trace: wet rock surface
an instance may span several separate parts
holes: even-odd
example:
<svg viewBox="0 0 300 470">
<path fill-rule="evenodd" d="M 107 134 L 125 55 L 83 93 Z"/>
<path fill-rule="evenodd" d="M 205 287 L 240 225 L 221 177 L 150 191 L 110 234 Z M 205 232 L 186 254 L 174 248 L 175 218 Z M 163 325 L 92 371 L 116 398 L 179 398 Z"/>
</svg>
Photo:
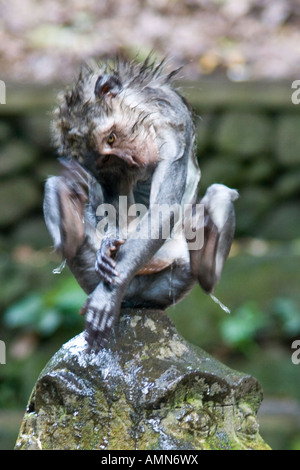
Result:
<svg viewBox="0 0 300 470">
<path fill-rule="evenodd" d="M 31 395 L 16 445 L 16 449 L 25 450 L 64 449 L 135 450 L 252 449 L 269 449 L 259 434 L 256 415 L 262 399 L 262 390 L 260 384 L 253 377 L 231 370 L 197 347 L 190 345 L 181 338 L 170 320 L 164 312 L 155 310 L 124 310 L 108 349 L 104 349 L 98 354 L 86 353 L 86 344 L 83 332 L 65 344 L 52 358 L 40 375 Z"/>
</svg>

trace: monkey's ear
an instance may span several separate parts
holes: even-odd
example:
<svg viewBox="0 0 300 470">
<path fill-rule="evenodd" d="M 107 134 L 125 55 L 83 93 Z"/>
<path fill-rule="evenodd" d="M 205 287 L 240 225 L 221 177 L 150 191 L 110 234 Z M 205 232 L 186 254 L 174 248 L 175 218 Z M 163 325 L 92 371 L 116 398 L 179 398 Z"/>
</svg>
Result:
<svg viewBox="0 0 300 470">
<path fill-rule="evenodd" d="M 96 97 L 101 98 L 105 96 L 109 96 L 114 97 L 122 90 L 122 84 L 119 78 L 115 75 L 112 75 L 104 74 L 99 76 L 96 82 L 94 92 Z"/>
</svg>

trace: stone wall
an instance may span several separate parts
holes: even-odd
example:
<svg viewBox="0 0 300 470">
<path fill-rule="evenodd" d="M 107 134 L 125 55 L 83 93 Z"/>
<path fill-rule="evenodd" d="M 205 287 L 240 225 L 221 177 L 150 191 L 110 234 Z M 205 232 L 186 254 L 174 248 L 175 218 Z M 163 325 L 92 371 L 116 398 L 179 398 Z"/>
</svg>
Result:
<svg viewBox="0 0 300 470">
<path fill-rule="evenodd" d="M 255 237 L 270 240 L 288 241 L 300 237 L 300 107 L 292 104 L 291 98 L 292 92 L 290 83 L 260 83 L 221 84 L 203 83 L 187 90 L 187 95 L 197 111 L 198 158 L 202 171 L 202 191 L 210 184 L 217 181 L 238 189 L 240 193 L 240 199 L 236 205 L 237 213 L 237 236 Z"/>
<path fill-rule="evenodd" d="M 300 208 L 299 204 L 300 188 L 300 108 L 291 103 L 291 84 L 240 84 L 205 82 L 184 85 L 184 92 L 195 108 L 198 144 L 198 156 L 202 172 L 201 193 L 213 182 L 224 183 L 239 190 L 241 197 L 237 204 L 237 236 L 249 236 L 279 240 L 289 240 L 300 237 Z M 56 173 L 56 157 L 51 147 L 49 127 L 51 110 L 55 102 L 56 90 L 9 88 L 7 92 L 7 105 L 0 105 L 0 189 L 1 209 L 0 213 L 1 245 L 29 244 L 38 248 L 50 242 L 42 220 L 43 185 L 47 175 Z"/>
</svg>

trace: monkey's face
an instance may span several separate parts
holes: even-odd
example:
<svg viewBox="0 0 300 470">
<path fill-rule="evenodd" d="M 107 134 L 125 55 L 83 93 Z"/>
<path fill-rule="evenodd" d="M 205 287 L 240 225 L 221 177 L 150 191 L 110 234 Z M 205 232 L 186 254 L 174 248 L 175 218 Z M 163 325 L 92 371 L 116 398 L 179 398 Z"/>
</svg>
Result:
<svg viewBox="0 0 300 470">
<path fill-rule="evenodd" d="M 60 153 L 66 156 L 72 156 L 87 168 L 97 179 L 109 173 L 118 174 L 122 177 L 124 173 L 136 173 L 144 170 L 154 165 L 158 157 L 158 153 L 155 142 L 155 132 L 151 120 L 149 110 L 141 98 L 141 93 L 123 83 L 120 77 L 113 74 L 102 74 L 90 73 L 81 78 L 73 90 L 65 95 L 63 103 L 56 114 L 58 118 L 54 124 L 58 143 L 60 147 Z"/>
<path fill-rule="evenodd" d="M 139 175 L 143 175 L 154 166 L 157 159 L 157 150 L 153 144 L 153 140 L 149 131 L 145 132 L 145 129 L 141 128 L 134 132 L 128 124 L 122 123 L 116 118 L 119 117 L 124 120 L 126 116 L 119 116 L 120 112 L 116 111 L 113 115 L 104 119 L 96 120 L 90 133 L 83 139 L 84 148 L 81 147 L 80 154 L 76 153 L 75 157 L 79 162 L 93 174 L 98 181 L 103 183 L 106 177 L 113 175 L 119 178 L 130 177 L 134 178 Z"/>
<path fill-rule="evenodd" d="M 123 117 L 117 109 L 113 117 L 107 120 L 105 128 L 101 123 L 94 129 L 93 136 L 93 147 L 99 155 L 96 162 L 97 169 L 107 170 L 115 168 L 126 169 L 132 171 L 140 170 L 147 167 L 153 163 L 156 159 L 157 152 L 153 143 L 153 140 L 150 132 L 141 127 L 135 131 L 132 126 L 129 126 L 129 119 L 125 123 L 126 113 Z M 123 123 L 119 121 L 123 118 Z"/>
</svg>

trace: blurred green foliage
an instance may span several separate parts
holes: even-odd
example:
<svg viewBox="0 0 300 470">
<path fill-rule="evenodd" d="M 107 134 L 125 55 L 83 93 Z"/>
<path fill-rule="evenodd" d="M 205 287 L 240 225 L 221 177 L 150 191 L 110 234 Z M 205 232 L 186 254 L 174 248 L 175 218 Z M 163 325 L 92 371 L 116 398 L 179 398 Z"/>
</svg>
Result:
<svg viewBox="0 0 300 470">
<path fill-rule="evenodd" d="M 222 321 L 220 326 L 221 336 L 224 342 L 230 347 L 234 348 L 248 354 L 255 346 L 255 337 L 267 322 L 266 317 L 258 305 L 254 300 L 243 304 L 237 309 L 234 316 L 227 317 Z"/>
<path fill-rule="evenodd" d="M 77 314 L 86 299 L 86 294 L 79 288 L 77 283 L 73 277 L 68 277 L 46 293 L 36 292 L 32 292 L 11 305 L 5 312 L 3 318 L 3 322 L 4 326 L 10 329 L 21 328 L 25 331 L 30 331 L 35 332 L 44 337 L 52 336 L 60 327 L 79 327 L 82 323 L 82 318 Z"/>
<path fill-rule="evenodd" d="M 274 320 L 278 320 L 278 325 L 282 334 L 283 335 L 289 338 L 300 334 L 300 311 L 296 303 L 292 299 L 281 297 L 274 299 L 272 312 L 274 316 Z"/>
<path fill-rule="evenodd" d="M 298 288 L 300 280 L 299 262 L 300 258 L 299 244 L 260 244 L 252 242 L 245 245 L 241 242 L 236 247 L 236 253 L 227 261 L 222 279 L 216 290 L 215 296 L 231 309 L 231 315 L 227 314 L 197 287 L 180 303 L 167 310 L 182 336 L 191 342 L 205 349 L 220 360 L 236 370 L 243 371 L 255 377 L 261 382 L 267 397 L 275 396 L 281 399 L 300 400 L 299 389 L 299 367 L 291 362 L 291 346 L 293 339 L 300 338 L 300 297 Z M 63 343 L 84 329 L 84 318 L 77 314 L 87 298 L 67 268 L 58 276 L 44 277 L 41 271 L 45 270 L 51 274 L 51 265 L 31 268 L 40 273 L 42 287 L 35 283 L 35 289 L 28 289 L 26 294 L 22 294 L 7 307 L 2 317 L 1 339 L 5 339 L 7 346 L 7 364 L 0 368 L 0 411 L 25 407 L 37 377 L 48 361 Z M 275 432 L 273 423 L 268 427 L 266 440 L 275 448 L 297 448 L 299 435 L 297 421 L 293 417 L 293 423 L 285 425 L 281 433 Z M 293 445 L 289 431 L 293 425 Z M 20 350 L 21 345 L 23 352 L 16 355 L 16 349 Z"/>
<path fill-rule="evenodd" d="M 84 327 L 84 318 L 78 314 L 87 297 L 70 273 L 66 272 L 60 276 L 54 278 L 47 288 L 32 291 L 20 297 L 5 310 L 1 319 L 1 334 L 7 345 L 7 358 L 6 365 L 2 366 L 0 372 L 0 411 L 25 407 L 36 379 L 51 357 L 68 339 L 82 331 Z"/>
<path fill-rule="evenodd" d="M 299 262 L 300 255 L 297 243 L 264 246 L 265 250 L 259 255 L 253 252 L 253 241 L 242 249 L 239 245 L 236 255 L 231 257 L 226 264 L 223 278 L 216 291 L 216 295 L 232 312 L 228 315 L 197 287 L 181 302 L 167 311 L 183 337 L 205 349 L 232 368 L 251 374 L 261 382 L 267 396 L 273 396 L 285 399 L 299 400 L 299 368 L 291 362 L 291 348 L 292 340 L 300 336 L 300 307 L 298 287 L 300 281 Z M 67 269 L 59 276 L 52 276 L 49 284 L 21 295 L 6 309 L 2 318 L 3 332 L 7 333 L 7 365 L 0 368 L 0 411 L 26 406 L 27 401 L 37 377 L 52 355 L 70 338 L 84 329 L 84 318 L 77 314 L 87 298 Z M 295 430 L 293 444 L 289 444 L 291 437 L 286 431 L 280 439 L 278 432 L 274 433 L 274 425 L 270 424 L 266 440 L 276 448 L 297 448 L 299 436 L 297 423 L 292 422 Z M 15 348 L 21 346 L 24 339 L 28 341 L 23 354 L 16 356 Z M 52 271 L 48 264 L 45 269 Z M 290 429 L 287 423 L 286 430 Z"/>
<path fill-rule="evenodd" d="M 235 311 L 235 315 L 228 317 L 221 321 L 220 328 L 222 340 L 230 347 L 249 355 L 257 345 L 257 340 L 261 340 L 272 337 L 292 338 L 292 337 L 300 334 L 300 311 L 295 301 L 291 299 L 283 297 L 272 299 L 269 312 L 264 312 L 256 301 L 252 300 L 244 303 Z"/>
<path fill-rule="evenodd" d="M 70 276 L 65 278 L 47 292 L 32 292 L 15 302 L 3 314 L 3 325 L 10 330 L 20 329 L 24 332 L 32 332 L 37 334 L 42 338 L 50 337 L 61 328 L 79 328 L 83 326 L 83 319 L 77 314 L 86 300 L 86 295 L 81 289 L 74 278 Z M 289 338 L 300 334 L 300 311 L 295 301 L 285 297 L 278 297 L 271 301 L 269 312 L 264 311 L 256 300 L 251 300 L 244 302 L 235 310 L 233 315 L 224 315 L 220 321 L 218 335 L 220 340 L 228 347 L 245 354 L 249 355 L 256 346 L 257 339 L 276 336 Z"/>
</svg>

